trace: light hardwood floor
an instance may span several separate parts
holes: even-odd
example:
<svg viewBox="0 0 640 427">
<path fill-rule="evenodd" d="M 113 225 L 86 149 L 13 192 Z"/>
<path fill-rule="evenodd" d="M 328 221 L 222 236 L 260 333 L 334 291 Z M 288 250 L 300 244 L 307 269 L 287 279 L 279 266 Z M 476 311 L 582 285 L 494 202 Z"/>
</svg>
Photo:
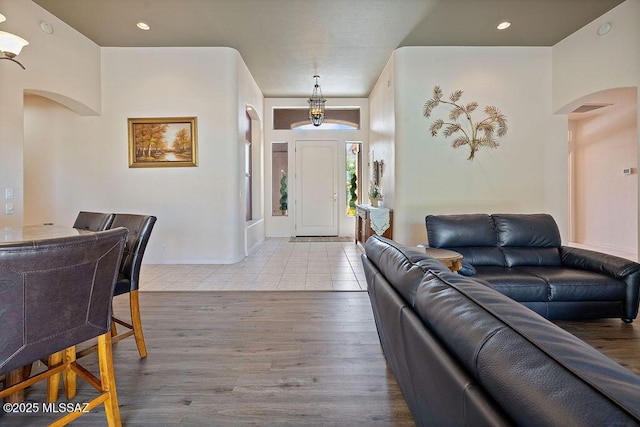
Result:
<svg viewBox="0 0 640 427">
<path fill-rule="evenodd" d="M 133 339 L 122 340 L 113 347 L 117 389 L 123 423 L 130 426 L 245 426 L 412 426 L 413 422 L 396 382 L 383 357 L 374 324 L 367 292 L 145 292 L 139 296 L 148 353 L 146 360 L 139 359 Z M 45 425 L 55 416 L 4 415 L 0 410 L 0 426 Z M 74 425 L 106 425 L 103 408 L 99 408 L 80 418 Z M 44 403 L 45 384 L 41 383 L 28 390 L 27 400 Z M 74 402 L 83 402 L 92 392 L 91 388 L 79 380 L 79 395 Z M 117 314 L 127 310 L 127 298 L 116 297 L 115 308 Z M 91 370 L 95 368 L 95 353 L 81 359 Z"/>
<path fill-rule="evenodd" d="M 636 373 L 640 375 L 640 319 L 636 319 L 633 323 L 627 324 L 618 319 L 597 319 L 599 320 L 577 321 L 554 321 L 557 325 L 591 345 L 612 359 Z"/>
</svg>

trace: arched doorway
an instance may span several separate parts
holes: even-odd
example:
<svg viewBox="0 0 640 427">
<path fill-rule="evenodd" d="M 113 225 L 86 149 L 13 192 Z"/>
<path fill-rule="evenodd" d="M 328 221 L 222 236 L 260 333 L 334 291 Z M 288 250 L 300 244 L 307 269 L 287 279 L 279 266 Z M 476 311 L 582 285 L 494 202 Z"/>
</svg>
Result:
<svg viewBox="0 0 640 427">
<path fill-rule="evenodd" d="M 573 244 L 637 260 L 638 254 L 638 99 L 637 88 L 617 88 L 591 94 L 580 99 L 568 115 L 569 183 L 569 240 Z"/>
</svg>

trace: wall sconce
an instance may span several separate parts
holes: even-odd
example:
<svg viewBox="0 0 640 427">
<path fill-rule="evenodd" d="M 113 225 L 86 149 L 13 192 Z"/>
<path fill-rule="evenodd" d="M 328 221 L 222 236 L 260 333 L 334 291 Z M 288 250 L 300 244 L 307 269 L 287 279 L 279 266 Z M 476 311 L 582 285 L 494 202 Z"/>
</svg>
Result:
<svg viewBox="0 0 640 427">
<path fill-rule="evenodd" d="M 22 69 L 26 68 L 18 61 L 15 58 L 21 51 L 23 47 L 29 44 L 26 40 L 20 37 L 8 32 L 0 31 L 0 59 L 5 59 L 17 63 Z M 0 23 L 5 21 L 6 19 L 4 15 L 0 14 Z"/>
</svg>

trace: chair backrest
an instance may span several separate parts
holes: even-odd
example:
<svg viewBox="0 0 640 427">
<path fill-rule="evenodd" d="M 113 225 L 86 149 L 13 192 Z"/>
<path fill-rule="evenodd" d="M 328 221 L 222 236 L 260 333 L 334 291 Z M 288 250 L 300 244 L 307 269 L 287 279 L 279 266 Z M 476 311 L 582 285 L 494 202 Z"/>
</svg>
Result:
<svg viewBox="0 0 640 427">
<path fill-rule="evenodd" d="M 100 232 L 60 238 L 0 244 L 0 324 L 2 328 L 0 335 L 0 373 L 26 365 L 69 347 L 105 333 L 110 330 L 112 296 L 127 232 L 124 227 Z"/>
<path fill-rule="evenodd" d="M 80 211 L 73 225 L 73 228 L 94 231 L 103 231 L 111 228 L 115 215 L 111 213 L 87 212 L 85 211 Z"/>
<path fill-rule="evenodd" d="M 116 214 L 111 227 L 125 227 L 129 230 L 120 268 L 120 275 L 131 283 L 129 291 L 139 289 L 139 277 L 143 256 L 153 228 L 157 218 L 155 216 L 128 214 Z M 126 292 L 118 286 L 116 290 L 116 295 Z"/>
</svg>

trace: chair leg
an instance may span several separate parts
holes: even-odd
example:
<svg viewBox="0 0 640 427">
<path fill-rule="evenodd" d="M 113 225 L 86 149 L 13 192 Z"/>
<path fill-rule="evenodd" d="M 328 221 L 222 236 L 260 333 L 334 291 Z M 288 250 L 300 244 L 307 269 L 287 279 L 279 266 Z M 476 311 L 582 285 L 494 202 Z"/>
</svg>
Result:
<svg viewBox="0 0 640 427">
<path fill-rule="evenodd" d="M 47 378 L 47 402 L 52 403 L 56 402 L 58 398 L 58 394 L 60 381 L 60 373 L 57 373 Z M 48 361 L 47 366 L 52 367 L 61 363 L 63 359 L 63 351 L 52 354 L 48 357 Z"/>
<path fill-rule="evenodd" d="M 145 344 L 140 315 L 138 290 L 130 291 L 130 308 L 131 316 L 135 339 L 139 354 L 142 359 L 147 356 L 146 344 Z"/>
<path fill-rule="evenodd" d="M 109 397 L 104 403 L 108 426 L 113 427 L 121 426 L 121 421 L 116 389 L 112 350 L 111 335 L 108 333 L 98 337 L 98 357 L 102 389 L 108 393 Z"/>
<path fill-rule="evenodd" d="M 23 375 L 23 368 L 17 368 L 7 373 L 6 373 L 4 386 L 5 389 L 15 385 L 23 381 L 25 378 Z M 19 390 L 6 397 L 6 403 L 19 403 L 25 400 L 24 390 Z"/>
<path fill-rule="evenodd" d="M 111 336 L 112 338 L 116 336 L 117 336 L 117 329 L 116 322 L 112 320 L 111 323 Z"/>
<path fill-rule="evenodd" d="M 70 365 L 76 361 L 76 351 L 75 346 L 68 348 L 64 350 L 63 355 L 63 359 L 66 368 L 63 372 L 63 379 L 65 391 L 68 400 L 72 399 L 76 396 L 77 382 L 77 376 L 76 372 L 70 369 Z"/>
<path fill-rule="evenodd" d="M 31 376 L 32 368 L 33 364 L 29 364 L 23 367 L 23 376 L 24 378 L 28 378 Z"/>
</svg>

